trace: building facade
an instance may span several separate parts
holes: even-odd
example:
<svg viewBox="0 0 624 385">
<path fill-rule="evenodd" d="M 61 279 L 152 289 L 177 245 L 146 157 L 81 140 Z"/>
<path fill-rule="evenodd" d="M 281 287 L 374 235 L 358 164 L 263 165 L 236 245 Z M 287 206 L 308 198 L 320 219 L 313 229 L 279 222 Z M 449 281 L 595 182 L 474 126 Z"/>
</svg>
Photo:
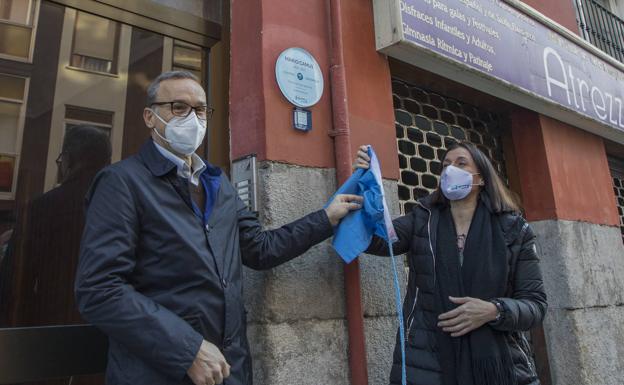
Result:
<svg viewBox="0 0 624 385">
<path fill-rule="evenodd" d="M 343 0 L 269 1 L 83 0 L 0 0 L 0 267 L 0 350 L 6 337 L 21 328 L 83 323 L 75 311 L 71 291 L 81 228 L 81 196 L 88 182 L 68 192 L 57 176 L 64 135 L 79 124 L 95 125 L 110 138 L 113 162 L 133 154 L 150 134 L 141 121 L 146 86 L 162 71 L 181 68 L 194 72 L 203 82 L 215 111 L 201 154 L 227 171 L 268 228 L 279 226 L 323 206 L 347 174 L 358 146 L 371 143 L 380 158 L 392 215 L 408 214 L 417 200 L 437 187 L 443 151 L 456 140 L 468 140 L 483 149 L 520 200 L 535 231 L 550 308 L 543 326 L 529 333 L 542 384 L 621 384 L 624 377 L 624 167 L 624 2 L 620 0 Z M 387 384 L 397 325 L 390 260 L 366 255 L 346 267 L 325 241 L 297 259 L 268 272 L 245 271 L 245 300 L 256 384 Z M 319 102 L 310 107 L 311 131 L 294 129 L 293 108 L 277 85 L 275 63 L 281 52 L 290 47 L 302 47 L 314 57 L 323 75 L 324 90 Z M 55 383 L 103 383 L 95 368 L 38 377 L 0 377 L 0 383 L 61 376 Z"/>
</svg>

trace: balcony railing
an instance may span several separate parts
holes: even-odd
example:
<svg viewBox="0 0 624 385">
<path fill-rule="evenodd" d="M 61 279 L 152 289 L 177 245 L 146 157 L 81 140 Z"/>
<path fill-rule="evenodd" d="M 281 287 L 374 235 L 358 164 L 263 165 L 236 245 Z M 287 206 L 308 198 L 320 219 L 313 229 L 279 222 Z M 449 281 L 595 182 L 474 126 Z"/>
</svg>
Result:
<svg viewBox="0 0 624 385">
<path fill-rule="evenodd" d="M 620 62 L 624 62 L 624 21 L 616 15 L 594 0 L 575 0 L 577 13 L 577 22 L 583 38 Z"/>
</svg>

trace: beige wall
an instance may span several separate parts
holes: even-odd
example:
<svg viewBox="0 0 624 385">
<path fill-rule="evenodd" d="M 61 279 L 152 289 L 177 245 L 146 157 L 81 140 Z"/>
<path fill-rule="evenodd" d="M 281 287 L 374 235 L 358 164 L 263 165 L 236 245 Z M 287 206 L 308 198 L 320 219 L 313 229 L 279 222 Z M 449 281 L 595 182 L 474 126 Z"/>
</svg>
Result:
<svg viewBox="0 0 624 385">
<path fill-rule="evenodd" d="M 163 41 L 163 49 L 162 68 L 162 72 L 170 71 L 172 69 L 173 53 L 173 38 L 164 36 Z"/>
<path fill-rule="evenodd" d="M 610 0 L 612 12 L 618 16 L 619 18 L 624 20 L 624 0 Z"/>
</svg>

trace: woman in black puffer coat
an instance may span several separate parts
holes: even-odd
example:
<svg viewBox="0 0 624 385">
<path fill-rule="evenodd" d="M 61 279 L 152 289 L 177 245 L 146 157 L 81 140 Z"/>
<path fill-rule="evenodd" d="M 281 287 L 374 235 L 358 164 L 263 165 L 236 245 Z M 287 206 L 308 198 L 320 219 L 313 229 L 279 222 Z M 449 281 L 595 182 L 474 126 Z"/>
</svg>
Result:
<svg viewBox="0 0 624 385">
<path fill-rule="evenodd" d="M 420 200 L 412 212 L 393 221 L 399 240 L 393 244 L 394 254 L 408 253 L 409 279 L 403 308 L 406 340 L 406 363 L 407 383 L 413 385 L 539 385 L 529 343 L 522 333 L 540 324 L 545 316 L 547 304 L 535 243 L 535 236 L 528 224 L 519 214 L 520 209 L 486 156 L 471 143 L 461 142 L 450 147 L 445 155 L 440 185 L 434 193 Z M 397 334 L 390 384 L 401 384 L 401 353 Z M 366 253 L 388 255 L 387 243 L 376 236 Z M 369 159 L 364 145 L 358 153 L 355 167 L 368 168 Z"/>
</svg>

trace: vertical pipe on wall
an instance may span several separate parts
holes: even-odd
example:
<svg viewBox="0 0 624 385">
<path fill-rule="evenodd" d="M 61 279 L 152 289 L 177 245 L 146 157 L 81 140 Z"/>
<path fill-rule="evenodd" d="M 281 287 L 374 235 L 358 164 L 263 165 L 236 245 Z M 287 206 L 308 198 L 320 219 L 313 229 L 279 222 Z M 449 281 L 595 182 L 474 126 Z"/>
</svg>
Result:
<svg viewBox="0 0 624 385">
<path fill-rule="evenodd" d="M 348 110 L 346 80 L 343 52 L 342 35 L 341 0 L 330 0 L 331 38 L 331 50 L 330 81 L 331 89 L 333 130 L 329 133 L 334 139 L 334 146 L 337 180 L 340 185 L 350 176 L 352 159 L 348 118 Z M 361 293 L 359 261 L 356 260 L 344 266 L 344 279 L 346 303 L 346 312 L 349 343 L 349 365 L 352 385 L 368 385 L 368 378 Z"/>
</svg>

